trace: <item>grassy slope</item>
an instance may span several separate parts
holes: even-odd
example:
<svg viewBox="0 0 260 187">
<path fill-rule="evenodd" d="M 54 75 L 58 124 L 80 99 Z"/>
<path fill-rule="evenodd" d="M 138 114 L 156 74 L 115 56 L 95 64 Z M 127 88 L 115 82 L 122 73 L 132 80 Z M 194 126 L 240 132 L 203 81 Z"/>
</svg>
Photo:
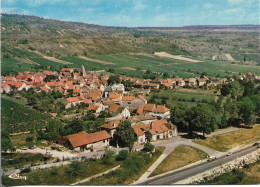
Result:
<svg viewBox="0 0 260 187">
<path fill-rule="evenodd" d="M 139 179 L 144 172 L 159 158 L 162 153 L 164 149 L 164 147 L 161 147 L 157 148 L 155 153 L 150 159 L 145 153 L 141 152 L 132 153 L 132 154 L 137 155 L 139 155 L 141 159 L 139 161 L 143 162 L 142 161 L 146 160 L 146 162 L 141 163 L 144 165 L 141 170 L 140 168 L 138 171 L 130 171 L 124 165 L 117 170 L 101 177 L 96 178 L 86 183 L 81 184 L 84 185 L 122 185 L 131 184 L 138 179 Z M 127 173 L 130 172 L 132 173 Z"/>
<path fill-rule="evenodd" d="M 26 176 L 27 176 L 27 180 L 14 180 L 7 177 L 9 176 L 4 176 L 3 179 L 3 184 L 10 186 L 11 185 L 68 185 L 84 179 L 86 178 L 105 171 L 109 169 L 114 167 L 121 163 L 115 161 L 111 164 L 110 165 L 106 165 L 102 163 L 102 160 L 99 160 L 95 161 L 88 161 L 82 162 L 80 163 L 80 167 L 78 170 L 79 174 L 75 176 L 67 174 L 66 169 L 70 166 L 62 166 L 54 168 L 39 170 L 33 171 L 29 173 L 23 174 L 21 175 Z"/>
<path fill-rule="evenodd" d="M 47 125 L 50 122 L 54 120 L 49 116 L 42 113 L 29 108 L 29 107 L 4 98 L 2 98 L 1 101 L 2 110 L 1 113 L 1 118 L 2 128 L 6 128 L 11 132 L 9 133 L 28 131 L 32 129 L 40 129 Z"/>
<path fill-rule="evenodd" d="M 162 162 L 150 176 L 153 176 L 161 174 L 167 172 L 171 170 L 177 169 L 179 168 L 198 161 L 207 158 L 208 155 L 200 150 L 195 148 L 193 148 L 188 146 L 180 145 Z"/>
<path fill-rule="evenodd" d="M 237 131 L 224 134 L 218 135 L 211 137 L 208 138 L 204 140 L 200 139 L 196 140 L 193 140 L 193 142 L 203 145 L 216 150 L 219 151 L 224 152 L 230 149 L 232 149 L 242 145 L 246 145 L 260 140 L 260 135 L 259 137 L 260 131 L 260 125 L 256 125 L 258 126 L 255 126 L 251 129 L 242 129 Z"/>
<path fill-rule="evenodd" d="M 33 164 L 41 162 L 41 161 L 45 156 L 41 154 L 22 153 L 2 153 L 2 168 L 9 168 L 17 166 L 22 166 L 28 164 Z"/>
</svg>

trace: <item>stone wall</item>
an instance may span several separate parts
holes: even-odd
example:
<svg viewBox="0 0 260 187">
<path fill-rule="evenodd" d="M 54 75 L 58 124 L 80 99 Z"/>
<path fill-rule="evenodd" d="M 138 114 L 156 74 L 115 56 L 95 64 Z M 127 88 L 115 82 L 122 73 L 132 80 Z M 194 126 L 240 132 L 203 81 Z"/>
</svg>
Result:
<svg viewBox="0 0 260 187">
<path fill-rule="evenodd" d="M 224 173 L 230 172 L 234 169 L 240 169 L 249 164 L 254 163 L 258 160 L 260 159 L 260 150 L 258 150 L 251 153 L 236 159 L 220 166 L 207 171 L 196 175 L 180 181 L 179 181 L 174 184 L 191 184 L 197 182 L 195 183 L 202 181 L 204 178 L 209 177 L 213 179 L 213 178 L 218 176 Z"/>
</svg>

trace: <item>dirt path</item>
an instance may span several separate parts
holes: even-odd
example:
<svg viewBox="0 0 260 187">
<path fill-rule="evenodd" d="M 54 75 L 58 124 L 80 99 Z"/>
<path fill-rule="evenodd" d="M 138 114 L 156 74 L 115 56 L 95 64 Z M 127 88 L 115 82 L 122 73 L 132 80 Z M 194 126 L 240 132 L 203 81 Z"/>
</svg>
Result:
<svg viewBox="0 0 260 187">
<path fill-rule="evenodd" d="M 79 58 L 93 62 L 100 63 L 101 64 L 108 65 L 109 64 L 114 65 L 114 63 L 110 62 L 103 61 L 101 60 L 93 59 L 83 56 L 79 56 Z"/>
<path fill-rule="evenodd" d="M 169 54 L 165 52 L 155 52 L 154 55 L 164 58 L 168 58 L 173 59 L 184 61 L 191 62 L 196 62 L 194 63 L 200 62 L 204 62 L 202 61 L 196 60 L 187 58 L 185 57 L 174 55 Z"/>
<path fill-rule="evenodd" d="M 129 70 L 136 71 L 136 69 L 131 67 L 121 67 L 123 68 L 119 68 L 122 69 Z"/>
<path fill-rule="evenodd" d="M 59 63 L 64 64 L 73 64 L 73 63 L 66 61 L 58 59 L 57 59 L 54 57 L 50 57 L 43 54 L 37 51 L 35 51 L 33 52 L 39 55 L 48 60 Z"/>
<path fill-rule="evenodd" d="M 225 54 L 225 58 L 226 57 L 228 61 L 230 61 L 234 62 L 236 60 L 229 54 Z"/>
<path fill-rule="evenodd" d="M 41 65 L 27 58 L 16 58 L 16 60 L 21 61 L 23 63 L 32 64 L 37 65 Z"/>
<path fill-rule="evenodd" d="M 138 55 L 150 57 L 154 58 L 155 56 L 150 54 L 144 53 L 127 53 L 130 55 Z"/>
</svg>

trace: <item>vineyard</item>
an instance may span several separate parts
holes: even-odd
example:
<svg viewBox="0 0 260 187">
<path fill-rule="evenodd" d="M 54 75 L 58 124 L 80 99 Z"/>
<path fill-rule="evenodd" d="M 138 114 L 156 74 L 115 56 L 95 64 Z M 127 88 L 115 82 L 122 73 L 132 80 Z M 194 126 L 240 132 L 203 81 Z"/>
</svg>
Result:
<svg viewBox="0 0 260 187">
<path fill-rule="evenodd" d="M 7 129 L 8 129 L 10 133 L 12 133 L 28 131 L 41 129 L 51 122 L 56 121 L 50 117 L 46 114 L 42 114 L 42 113 L 29 108 L 30 107 L 2 98 L 1 101 L 2 105 L 1 118 L 2 128 Z"/>
</svg>

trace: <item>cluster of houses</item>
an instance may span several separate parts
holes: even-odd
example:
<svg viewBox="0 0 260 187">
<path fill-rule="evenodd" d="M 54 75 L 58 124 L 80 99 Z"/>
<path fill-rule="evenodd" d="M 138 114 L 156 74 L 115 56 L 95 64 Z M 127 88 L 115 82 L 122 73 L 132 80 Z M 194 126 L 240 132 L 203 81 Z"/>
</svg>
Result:
<svg viewBox="0 0 260 187">
<path fill-rule="evenodd" d="M 49 92 L 54 90 L 61 92 L 64 96 L 64 101 L 65 109 L 72 108 L 85 103 L 87 110 L 92 112 L 98 116 L 105 110 L 111 116 L 106 118 L 106 124 L 100 127 L 102 131 L 90 134 L 83 132 L 58 138 L 57 142 L 71 149 L 82 151 L 92 151 L 105 148 L 114 137 L 119 123 L 125 120 L 129 120 L 135 133 L 137 144 L 142 144 L 148 141 L 155 141 L 159 139 L 164 139 L 173 137 L 177 135 L 177 130 L 176 126 L 166 120 L 170 118 L 170 111 L 166 106 L 147 103 L 145 96 L 152 90 L 156 90 L 163 86 L 170 89 L 187 86 L 192 87 L 213 84 L 223 84 L 228 81 L 226 78 L 220 79 L 216 82 L 209 83 L 209 79 L 205 76 L 198 78 L 192 78 L 184 79 L 180 78 L 162 79 L 158 78 L 154 80 L 124 77 L 120 77 L 121 81 L 127 81 L 131 83 L 133 88 L 131 92 L 125 90 L 124 84 L 115 83 L 108 86 L 109 75 L 103 75 L 99 72 L 91 71 L 86 72 L 84 66 L 81 68 L 62 68 L 60 72 L 45 71 L 36 73 L 32 72 L 26 72 L 20 73 L 16 76 L 11 76 L 1 77 L 1 93 L 9 93 L 12 91 L 18 92 L 24 90 L 34 89 L 37 92 Z M 249 72 L 238 78 L 250 80 L 260 80 L 260 77 L 255 74 Z"/>
</svg>

